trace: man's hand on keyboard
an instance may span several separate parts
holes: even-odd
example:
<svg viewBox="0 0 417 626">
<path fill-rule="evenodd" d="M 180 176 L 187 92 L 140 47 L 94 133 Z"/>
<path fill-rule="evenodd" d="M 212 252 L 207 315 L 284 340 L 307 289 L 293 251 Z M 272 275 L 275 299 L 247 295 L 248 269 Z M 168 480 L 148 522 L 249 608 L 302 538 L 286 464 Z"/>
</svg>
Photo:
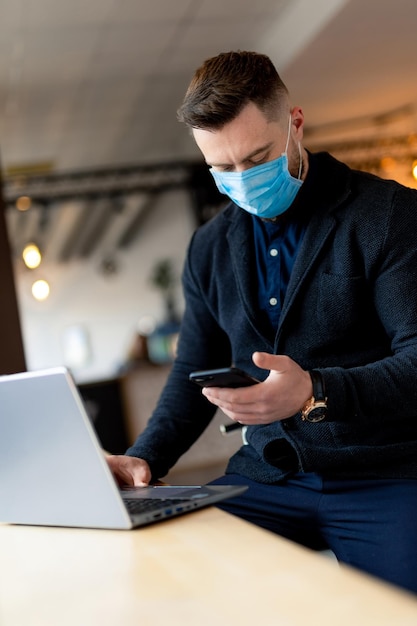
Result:
<svg viewBox="0 0 417 626">
<path fill-rule="evenodd" d="M 123 485 L 143 487 L 148 485 L 151 479 L 151 472 L 148 463 L 144 460 L 139 458 L 122 455 L 111 455 L 106 452 L 105 457 L 107 462 L 119 485 Z"/>
</svg>

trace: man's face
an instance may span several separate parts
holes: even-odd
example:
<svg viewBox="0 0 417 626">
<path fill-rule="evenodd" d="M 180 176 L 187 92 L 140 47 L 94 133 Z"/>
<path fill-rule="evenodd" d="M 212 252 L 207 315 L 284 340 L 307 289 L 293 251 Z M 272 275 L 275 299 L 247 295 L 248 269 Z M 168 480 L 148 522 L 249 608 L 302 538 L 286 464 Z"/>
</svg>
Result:
<svg viewBox="0 0 417 626">
<path fill-rule="evenodd" d="M 302 140 L 303 117 L 301 109 L 295 108 L 291 111 L 292 119 L 291 127 L 289 127 L 290 111 L 284 119 L 270 121 L 253 102 L 249 102 L 238 116 L 219 130 L 212 131 L 199 129 L 193 129 L 193 136 L 208 165 L 217 171 L 240 172 L 255 166 L 278 158 L 285 150 L 289 130 L 290 136 L 288 151 L 289 171 L 293 176 L 298 177 L 299 161 L 298 141 Z"/>
</svg>

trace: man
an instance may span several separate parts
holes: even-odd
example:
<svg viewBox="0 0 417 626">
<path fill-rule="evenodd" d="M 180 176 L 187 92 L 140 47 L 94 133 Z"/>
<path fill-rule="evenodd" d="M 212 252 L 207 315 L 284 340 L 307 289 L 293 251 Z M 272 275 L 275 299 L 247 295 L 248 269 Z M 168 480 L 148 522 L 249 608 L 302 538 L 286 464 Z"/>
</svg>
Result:
<svg viewBox="0 0 417 626">
<path fill-rule="evenodd" d="M 222 508 L 311 548 L 331 547 L 339 560 L 417 592 L 417 324 L 417 192 L 365 173 L 353 171 L 326 153 L 310 154 L 302 146 L 304 118 L 301 107 L 291 105 L 287 90 L 268 57 L 251 52 L 230 52 L 208 60 L 196 71 L 179 112 L 179 119 L 190 127 L 220 190 L 233 200 L 224 211 L 193 234 L 182 278 L 186 304 L 175 364 L 149 425 L 124 456 L 110 457 L 108 462 L 119 481 L 142 486 L 165 475 L 204 430 L 218 407 L 245 427 L 246 444 L 229 460 L 227 475 L 216 482 L 249 484 L 246 493 L 223 504 Z M 264 382 L 241 389 L 207 388 L 202 391 L 188 379 L 191 371 L 232 365 L 240 367 Z"/>
</svg>

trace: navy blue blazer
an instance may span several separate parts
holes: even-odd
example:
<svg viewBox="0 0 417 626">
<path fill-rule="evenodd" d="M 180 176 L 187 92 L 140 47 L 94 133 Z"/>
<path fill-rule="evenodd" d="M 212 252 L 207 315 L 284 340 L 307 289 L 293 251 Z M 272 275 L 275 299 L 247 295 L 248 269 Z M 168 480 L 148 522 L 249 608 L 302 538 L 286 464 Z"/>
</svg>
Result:
<svg viewBox="0 0 417 626">
<path fill-rule="evenodd" d="M 417 191 L 366 173 L 352 170 L 326 153 L 310 155 L 311 168 L 288 217 L 306 221 L 306 231 L 293 268 L 275 336 L 262 324 L 257 297 L 257 280 L 251 216 L 231 203 L 219 215 L 196 231 L 190 243 L 183 274 L 183 286 L 186 304 L 175 363 L 159 402 L 147 426 L 127 454 L 147 459 L 155 479 L 163 476 L 202 433 L 216 410 L 187 379 L 190 371 L 234 364 L 263 379 L 268 373 L 255 367 L 250 357 L 255 350 L 288 355 L 305 369 L 319 369 L 324 379 L 329 403 L 326 421 L 314 424 L 301 421 L 299 413 L 281 422 L 247 428 L 247 443 L 230 459 L 227 471 L 268 483 L 278 481 L 295 472 L 314 472 L 337 477 L 394 477 L 417 478 Z"/>
</svg>

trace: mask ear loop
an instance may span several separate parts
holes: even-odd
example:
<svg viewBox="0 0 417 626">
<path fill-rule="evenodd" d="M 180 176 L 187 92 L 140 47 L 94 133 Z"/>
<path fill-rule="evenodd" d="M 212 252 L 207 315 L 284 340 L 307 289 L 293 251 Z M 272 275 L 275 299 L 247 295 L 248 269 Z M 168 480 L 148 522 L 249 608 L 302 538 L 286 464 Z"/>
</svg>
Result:
<svg viewBox="0 0 417 626">
<path fill-rule="evenodd" d="M 292 118 L 291 117 L 291 113 L 289 117 L 289 122 L 287 138 L 284 154 L 287 154 L 289 144 L 290 134 Z"/>
<path fill-rule="evenodd" d="M 298 179 L 301 180 L 302 168 L 302 160 L 301 147 L 300 142 L 298 142 L 299 158 L 299 168 Z"/>
<path fill-rule="evenodd" d="M 300 142 L 298 142 L 299 160 L 299 165 L 298 180 L 301 180 L 302 166 L 302 158 Z M 292 119 L 290 113 L 289 119 L 289 123 L 287 139 L 285 150 L 284 154 L 287 154 L 287 152 L 289 144 L 291 125 Z"/>
</svg>

